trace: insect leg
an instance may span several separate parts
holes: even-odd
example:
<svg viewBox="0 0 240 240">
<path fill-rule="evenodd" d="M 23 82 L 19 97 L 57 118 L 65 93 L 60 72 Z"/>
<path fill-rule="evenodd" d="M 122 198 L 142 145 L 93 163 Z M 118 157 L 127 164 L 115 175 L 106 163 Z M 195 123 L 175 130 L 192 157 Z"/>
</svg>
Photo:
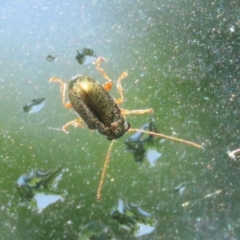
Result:
<svg viewBox="0 0 240 240">
<path fill-rule="evenodd" d="M 66 89 L 66 85 L 61 79 L 54 77 L 52 77 L 49 81 L 49 83 L 54 82 L 56 82 L 60 84 L 60 91 L 62 98 L 62 102 L 64 106 L 64 107 L 68 108 L 72 108 L 72 106 L 70 102 L 66 102 L 66 96 L 65 98 Z"/>
<path fill-rule="evenodd" d="M 111 90 L 112 86 L 112 81 L 108 76 L 104 70 L 100 67 L 100 62 L 104 61 L 104 58 L 100 57 L 95 61 L 96 67 L 96 68 L 100 73 L 107 81 L 103 86 L 107 91 Z"/>
<path fill-rule="evenodd" d="M 120 76 L 117 81 L 117 86 L 116 84 L 119 94 L 120 94 L 120 98 L 115 100 L 117 104 L 119 104 L 123 103 L 124 99 L 123 93 L 123 89 L 121 85 L 121 83 L 122 79 L 128 76 L 128 73 L 127 72 L 123 72 Z"/>
<path fill-rule="evenodd" d="M 121 113 L 122 115 L 135 114 L 142 114 L 149 113 L 153 113 L 153 109 L 151 108 L 148 109 L 132 110 L 121 109 Z"/>
<path fill-rule="evenodd" d="M 69 126 L 82 127 L 84 126 L 83 122 L 81 118 L 78 118 L 74 120 L 66 123 L 62 128 L 62 131 L 66 133 L 68 133 L 67 129 Z"/>
</svg>

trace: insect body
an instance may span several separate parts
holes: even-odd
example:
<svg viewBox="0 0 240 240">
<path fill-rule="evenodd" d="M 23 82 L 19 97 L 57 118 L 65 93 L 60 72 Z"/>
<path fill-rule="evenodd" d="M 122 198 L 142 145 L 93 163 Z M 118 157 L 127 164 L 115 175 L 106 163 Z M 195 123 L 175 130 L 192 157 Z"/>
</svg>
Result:
<svg viewBox="0 0 240 240">
<path fill-rule="evenodd" d="M 56 77 L 52 77 L 49 82 L 58 82 L 61 86 L 61 92 L 63 105 L 68 108 L 72 108 L 76 111 L 80 118 L 65 124 L 62 128 L 63 132 L 67 132 L 67 128 L 71 125 L 79 127 L 83 125 L 83 121 L 89 129 L 97 130 L 104 135 L 110 140 L 116 139 L 122 136 L 130 128 L 130 124 L 124 119 L 123 115 L 130 114 L 135 114 L 152 113 L 153 109 L 137 110 L 130 110 L 121 109 L 117 106 L 122 103 L 124 99 L 123 94 L 123 90 L 121 84 L 122 79 L 129 75 L 124 71 L 117 80 L 117 88 L 120 95 L 120 99 L 113 99 L 108 91 L 112 88 L 112 81 L 100 66 L 100 64 L 104 59 L 99 57 L 96 61 L 96 68 L 103 76 L 108 81 L 102 86 L 94 80 L 87 76 L 78 75 L 72 78 L 70 81 L 68 89 L 68 97 L 70 102 L 66 102 L 65 98 L 66 84 Z"/>
<path fill-rule="evenodd" d="M 94 80 L 87 76 L 77 76 L 72 78 L 69 84 L 68 92 L 68 96 L 71 104 L 73 108 L 78 114 L 88 127 L 89 129 L 94 130 L 98 130 L 102 134 L 106 136 L 109 140 L 116 139 L 120 137 L 129 129 L 130 125 L 129 123 L 125 121 L 118 106 L 114 100 L 104 87 L 99 84 Z"/>
<path fill-rule="evenodd" d="M 123 79 L 128 75 L 124 71 L 117 80 L 117 88 L 120 95 L 119 99 L 113 99 L 108 92 L 112 87 L 112 81 L 100 66 L 100 63 L 105 59 L 99 57 L 96 61 L 96 68 L 103 76 L 108 81 L 102 86 L 94 80 L 87 76 L 80 76 L 80 75 L 73 77 L 70 81 L 68 89 L 68 97 L 70 102 L 66 102 L 65 99 L 66 84 L 56 77 L 52 77 L 49 82 L 58 82 L 60 85 L 63 105 L 68 108 L 73 108 L 79 116 L 79 118 L 65 124 L 62 128 L 63 132 L 67 132 L 67 128 L 71 125 L 78 127 L 82 127 L 84 122 L 89 129 L 96 130 L 100 133 L 106 136 L 110 141 L 118 138 L 128 131 L 139 132 L 145 133 L 180 142 L 200 148 L 203 148 L 200 145 L 181 139 L 141 129 L 131 129 L 129 123 L 125 121 L 123 116 L 129 114 L 138 114 L 151 113 L 153 112 L 152 108 L 141 110 L 128 110 L 117 107 L 124 101 L 123 90 L 121 84 L 122 79 Z M 108 150 L 102 173 L 97 195 L 97 199 L 101 200 L 101 192 L 108 163 L 110 158 L 110 154 L 114 141 L 112 141 Z"/>
</svg>

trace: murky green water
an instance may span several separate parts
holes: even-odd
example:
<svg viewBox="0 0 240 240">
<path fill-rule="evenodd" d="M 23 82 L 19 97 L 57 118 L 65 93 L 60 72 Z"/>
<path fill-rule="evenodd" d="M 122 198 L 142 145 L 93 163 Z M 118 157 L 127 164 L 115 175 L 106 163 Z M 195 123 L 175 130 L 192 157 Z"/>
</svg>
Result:
<svg viewBox="0 0 240 240">
<path fill-rule="evenodd" d="M 234 150 L 240 147 L 239 128 L 239 99 L 240 14 L 238 1 L 160 1 L 95 1 L 27 1 L 7 1 L 1 4 L 0 17 L 1 72 L 0 77 L 1 132 L 0 143 L 0 202 L 1 206 L 0 223 L 1 239 L 88 239 L 84 233 L 94 225 L 104 229 L 109 228 L 110 235 L 120 239 L 240 239 L 239 196 L 239 157 L 235 161 L 227 155 L 227 150 Z M 126 109 L 138 109 L 153 108 L 155 124 L 161 133 L 172 135 L 201 144 L 205 147 L 205 151 L 167 140 L 160 147 L 161 155 L 153 166 L 145 159 L 141 165 L 135 162 L 132 154 L 124 150 L 124 141 L 132 135 L 128 132 L 114 144 L 102 195 L 103 199 L 100 203 L 95 200 L 101 172 L 109 144 L 105 137 L 88 129 L 70 128 L 68 135 L 50 128 L 60 128 L 67 122 L 76 118 L 74 111 L 62 108 L 58 84 L 48 84 L 49 77 L 56 76 L 68 81 L 72 76 L 80 73 L 89 75 L 103 83 L 103 79 L 92 65 L 79 65 L 75 59 L 76 51 L 86 47 L 93 49 L 97 55 L 110 60 L 102 65 L 112 79 L 116 80 L 121 72 L 128 71 L 129 76 L 122 83 L 124 89 L 125 101 L 121 106 Z M 48 171 L 62 165 L 63 171 L 57 187 L 65 200 L 52 204 L 40 211 L 29 202 L 21 200 L 16 188 L 16 184 L 19 177 L 34 170 Z M 133 233 L 119 227 L 118 222 L 111 217 L 112 210 L 120 200 L 135 204 L 151 215 L 155 223 L 153 232 L 137 238 Z M 45 106 L 39 113 L 29 114 L 23 111 L 22 107 L 33 99 L 46 97 Z M 138 128 L 149 121 L 149 115 L 126 116 L 133 128 Z M 58 56 L 57 61 L 49 62 L 44 58 L 49 54 Z M 119 97 L 115 87 L 111 92 L 112 96 Z M 174 189 L 181 184 L 182 191 Z"/>
</svg>

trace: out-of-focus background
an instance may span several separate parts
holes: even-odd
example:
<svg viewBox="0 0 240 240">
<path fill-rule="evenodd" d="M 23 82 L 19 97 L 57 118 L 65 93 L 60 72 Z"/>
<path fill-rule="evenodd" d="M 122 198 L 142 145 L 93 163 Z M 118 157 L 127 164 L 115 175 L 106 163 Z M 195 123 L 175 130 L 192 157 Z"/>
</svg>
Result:
<svg viewBox="0 0 240 240">
<path fill-rule="evenodd" d="M 240 6 L 239 1 L 170 0 L 146 1 L 142 0 L 48 1 L 10 1 L 1 2 L 0 17 L 0 125 L 0 225 L 1 239 L 34 239 L 231 239 L 240 239 L 239 186 L 240 159 L 236 156 L 235 160 L 229 157 L 228 152 L 240 148 L 240 113 L 239 109 L 240 101 Z M 198 143 L 204 146 L 205 151 L 172 141 L 155 139 L 151 146 L 147 143 L 133 150 L 127 149 L 125 142 L 133 133 L 127 133 L 114 144 L 100 203 L 96 201 L 96 193 L 103 165 L 110 142 L 103 136 L 86 128 L 69 128 L 69 134 L 58 131 L 65 123 L 76 118 L 74 111 L 62 108 L 59 85 L 47 83 L 53 75 L 67 81 L 77 74 L 85 74 L 104 84 L 104 80 L 91 63 L 81 65 L 75 60 L 76 50 L 91 48 L 96 55 L 109 59 L 101 65 L 115 82 L 122 71 L 127 71 L 129 76 L 122 81 L 125 99 L 121 107 L 129 110 L 154 108 L 154 123 L 159 132 Z M 59 168 L 63 167 L 56 186 L 50 188 L 60 199 L 45 207 L 38 206 L 40 201 L 36 196 L 38 191 L 52 192 L 41 181 L 47 171 Z M 23 112 L 23 107 L 34 99 L 46 98 L 44 107 L 36 113 Z M 127 115 L 132 128 L 139 128 L 150 121 L 149 115 Z M 22 175 L 27 190 L 34 194 L 27 199 L 19 195 L 19 179 Z M 143 163 L 136 162 L 133 152 L 143 148 Z M 117 98 L 118 94 L 115 85 L 110 94 Z M 48 55 L 57 56 L 52 62 L 45 59 Z M 153 162 L 148 161 L 152 152 L 155 157 Z"/>
</svg>

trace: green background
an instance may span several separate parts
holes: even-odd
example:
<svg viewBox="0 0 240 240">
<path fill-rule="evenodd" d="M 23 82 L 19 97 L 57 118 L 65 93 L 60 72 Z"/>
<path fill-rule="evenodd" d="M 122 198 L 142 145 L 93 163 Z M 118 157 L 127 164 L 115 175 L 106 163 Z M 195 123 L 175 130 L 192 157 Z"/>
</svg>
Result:
<svg viewBox="0 0 240 240">
<path fill-rule="evenodd" d="M 238 1 L 171 0 L 147 1 L 128 0 L 62 1 L 31 1 L 1 1 L 0 18 L 0 107 L 1 111 L 0 116 L 0 227 L 1 239 L 81 239 L 81 228 L 92 222 L 100 222 L 112 229 L 116 239 L 134 239 L 118 228 L 117 222 L 111 219 L 111 211 L 120 199 L 136 203 L 156 219 L 156 230 L 142 239 L 240 239 L 239 170 L 239 158 L 235 161 L 228 157 L 227 150 L 233 150 L 240 147 L 239 129 L 240 49 L 240 7 Z M 66 81 L 77 74 L 87 74 L 103 84 L 104 80 L 92 65 L 79 65 L 75 59 L 76 51 L 89 46 L 98 56 L 102 56 L 110 60 L 102 65 L 112 79 L 116 81 L 121 72 L 128 71 L 129 76 L 122 82 L 125 98 L 122 107 L 126 109 L 138 109 L 153 108 L 155 123 L 161 133 L 172 135 L 201 144 L 205 147 L 205 151 L 170 141 L 165 141 L 161 150 L 162 155 L 153 168 L 146 160 L 140 166 L 134 162 L 131 153 L 124 151 L 124 140 L 131 135 L 127 133 L 114 144 L 103 192 L 103 200 L 99 204 L 96 200 L 96 193 L 103 164 L 109 144 L 105 137 L 87 129 L 71 128 L 67 135 L 59 131 L 50 130 L 48 127 L 59 128 L 67 122 L 76 118 L 74 111 L 62 108 L 58 84 L 48 84 L 49 77 L 56 76 Z M 39 213 L 22 202 L 16 190 L 17 179 L 23 174 L 35 169 L 44 170 L 54 169 L 60 165 L 65 169 L 58 187 L 66 194 L 65 201 L 51 205 Z M 46 97 L 46 104 L 41 112 L 29 115 L 22 110 L 23 106 L 32 99 Z M 148 115 L 126 116 L 133 128 L 138 128 L 150 120 Z M 181 196 L 173 190 L 181 183 L 185 183 L 186 189 Z M 49 54 L 58 55 L 57 61 L 49 62 L 44 59 Z M 111 92 L 113 97 L 119 97 L 115 86 Z M 187 202 L 191 203 L 185 207 L 181 205 Z M 212 193 L 222 190 L 218 195 Z"/>
</svg>

